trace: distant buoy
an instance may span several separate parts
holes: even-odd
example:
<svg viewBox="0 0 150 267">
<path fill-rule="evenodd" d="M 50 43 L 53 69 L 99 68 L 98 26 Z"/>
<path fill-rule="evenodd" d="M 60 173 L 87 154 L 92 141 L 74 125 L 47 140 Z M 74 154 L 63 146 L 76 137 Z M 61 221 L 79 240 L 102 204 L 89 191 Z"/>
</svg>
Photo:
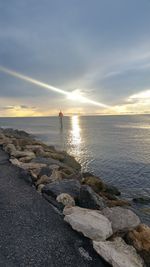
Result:
<svg viewBox="0 0 150 267">
<path fill-rule="evenodd" d="M 60 124 L 61 130 L 63 127 L 63 114 L 60 110 L 59 114 Z"/>
</svg>

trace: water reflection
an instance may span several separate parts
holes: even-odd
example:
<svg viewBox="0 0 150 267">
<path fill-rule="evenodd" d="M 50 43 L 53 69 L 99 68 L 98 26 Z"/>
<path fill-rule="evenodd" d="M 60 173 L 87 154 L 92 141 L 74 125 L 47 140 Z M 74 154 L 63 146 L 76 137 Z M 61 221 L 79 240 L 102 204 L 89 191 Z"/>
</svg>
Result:
<svg viewBox="0 0 150 267">
<path fill-rule="evenodd" d="M 81 141 L 82 143 L 81 136 L 81 132 L 79 116 L 75 115 L 71 117 L 71 128 L 69 141 L 70 145 L 70 153 L 74 155 L 75 155 L 76 158 L 79 159 L 81 155 L 80 156 L 81 152 Z"/>
<path fill-rule="evenodd" d="M 72 131 L 71 129 L 72 139 L 72 145 L 77 145 L 78 147 L 78 149 L 81 142 L 81 134 L 80 136 L 81 131 L 79 123 L 79 117 L 74 115 L 74 116 L 71 117 Z"/>
</svg>

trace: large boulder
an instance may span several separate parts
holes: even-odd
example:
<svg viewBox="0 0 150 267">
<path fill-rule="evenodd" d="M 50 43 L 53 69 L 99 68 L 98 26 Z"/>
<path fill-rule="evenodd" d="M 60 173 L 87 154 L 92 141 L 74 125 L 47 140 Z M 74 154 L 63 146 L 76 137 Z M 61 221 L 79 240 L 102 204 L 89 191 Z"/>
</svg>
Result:
<svg viewBox="0 0 150 267">
<path fill-rule="evenodd" d="M 70 167 L 74 170 L 76 171 L 80 171 L 81 169 L 81 164 L 80 166 L 79 162 L 77 162 L 75 158 L 67 153 L 68 152 L 63 152 L 64 159 L 62 161 L 64 164 Z"/>
<path fill-rule="evenodd" d="M 112 208 L 106 208 L 102 210 L 102 214 L 108 218 L 112 223 L 113 232 L 116 233 L 114 232 L 122 231 L 126 231 L 134 228 L 140 224 L 140 220 L 138 216 L 133 212 L 129 209 L 124 208 L 120 207 L 114 207 Z"/>
<path fill-rule="evenodd" d="M 80 232 L 85 236 L 93 240 L 97 240 L 97 241 L 101 240 L 105 240 L 112 235 L 112 231 L 111 222 L 97 210 L 94 210 L 86 209 L 75 206 L 76 207 L 65 207 L 63 212 L 65 216 L 64 220 L 71 225 L 72 228 L 77 231 Z"/>
<path fill-rule="evenodd" d="M 79 182 L 75 180 L 71 179 L 73 180 L 69 179 L 71 180 L 65 180 L 54 182 L 51 183 L 45 186 L 42 190 L 42 192 L 46 194 L 54 197 L 55 198 L 62 193 L 66 193 L 70 195 L 76 200 L 77 200 L 79 196 L 80 188 L 81 187 Z"/>
<path fill-rule="evenodd" d="M 95 209 L 102 209 L 106 207 L 106 203 L 105 203 L 104 199 L 94 192 L 94 190 L 90 187 L 86 185 L 82 185 L 80 190 L 79 199 L 79 203 L 78 201 L 79 206 L 84 207 L 82 208 Z"/>
<path fill-rule="evenodd" d="M 97 177 L 93 176 L 87 176 L 89 177 L 84 177 L 82 180 L 82 184 L 84 184 L 90 186 L 96 193 L 100 193 L 100 192 L 105 190 L 105 185 L 101 179 Z"/>
<path fill-rule="evenodd" d="M 131 231 L 129 231 L 126 237 L 126 240 L 127 242 L 135 247 L 137 251 L 141 256 L 144 260 L 148 267 L 149 265 L 150 267 L 150 227 L 146 225 L 142 224 L 140 224 L 137 228 Z"/>
<path fill-rule="evenodd" d="M 65 206 L 75 206 L 75 202 L 73 198 L 69 195 L 69 194 L 63 193 L 59 195 L 58 195 L 56 199 L 57 201 L 57 202 L 61 203 Z"/>
<path fill-rule="evenodd" d="M 133 247 L 128 245 L 124 242 L 122 238 L 118 237 L 111 241 L 104 241 L 106 242 L 101 241 L 97 242 L 98 241 L 93 241 L 93 246 L 97 253 L 102 257 L 109 263 L 114 267 L 143 267 L 144 265 L 143 261 L 140 256 L 136 253 L 136 251 Z"/>
</svg>

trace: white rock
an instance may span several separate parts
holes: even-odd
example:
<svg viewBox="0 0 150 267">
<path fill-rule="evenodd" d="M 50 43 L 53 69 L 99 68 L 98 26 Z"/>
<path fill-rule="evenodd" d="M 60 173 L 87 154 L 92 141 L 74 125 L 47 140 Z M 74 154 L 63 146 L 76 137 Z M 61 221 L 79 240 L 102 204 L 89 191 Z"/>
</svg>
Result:
<svg viewBox="0 0 150 267">
<path fill-rule="evenodd" d="M 13 150 L 11 153 L 11 155 L 15 157 L 16 158 L 26 157 L 30 157 L 30 159 L 31 159 L 35 158 L 35 154 L 33 152 L 29 151 L 25 151 Z"/>
<path fill-rule="evenodd" d="M 120 207 L 115 207 L 111 208 L 106 208 L 102 210 L 102 214 L 110 220 L 112 224 L 113 232 L 122 231 L 124 231 L 129 230 L 134 228 L 140 224 L 140 220 L 138 216 L 133 212 L 129 209 L 124 208 Z"/>
<path fill-rule="evenodd" d="M 18 160 L 19 159 L 13 158 L 15 159 L 10 159 L 10 162 L 14 165 L 18 166 L 23 169 L 26 170 L 33 170 L 38 169 L 38 170 L 43 167 L 46 167 L 46 164 L 38 163 L 30 163 L 32 162 L 28 163 L 23 163 Z"/>
<path fill-rule="evenodd" d="M 75 206 L 76 207 L 65 207 L 63 212 L 65 216 L 64 220 L 70 224 L 74 230 L 78 231 L 83 233 L 83 235 L 91 239 L 99 241 L 100 240 L 105 240 L 112 235 L 112 229 L 110 221 L 105 217 L 97 210 L 94 210 L 86 209 Z"/>
<path fill-rule="evenodd" d="M 14 145 L 15 144 L 6 144 L 8 145 L 4 146 L 4 150 L 8 153 L 10 154 L 15 153 L 16 149 Z"/>
<path fill-rule="evenodd" d="M 96 242 L 98 241 L 93 241 L 93 246 L 97 253 L 102 257 L 109 263 L 114 267 L 144 267 L 144 265 L 143 261 L 140 256 L 136 253 L 136 251 L 133 247 L 126 244 L 122 238 L 118 237 L 113 240 L 115 241 L 104 241 Z"/>
<path fill-rule="evenodd" d="M 58 195 L 56 199 L 57 201 L 61 203 L 65 206 L 75 206 L 75 202 L 73 198 L 68 194 L 67 193 L 63 193 L 59 195 Z"/>
</svg>

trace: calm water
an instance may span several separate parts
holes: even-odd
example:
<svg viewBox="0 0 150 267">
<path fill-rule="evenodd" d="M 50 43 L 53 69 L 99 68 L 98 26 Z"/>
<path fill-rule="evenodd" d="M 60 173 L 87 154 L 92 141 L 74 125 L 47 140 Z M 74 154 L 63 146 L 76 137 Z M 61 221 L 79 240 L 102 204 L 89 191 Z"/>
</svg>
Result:
<svg viewBox="0 0 150 267">
<path fill-rule="evenodd" d="M 83 170 L 92 172 L 101 177 L 108 183 L 116 185 L 122 191 L 122 196 L 130 199 L 141 195 L 150 196 L 150 115 L 137 115 L 135 116 L 96 116 L 80 117 L 76 116 L 68 117 L 64 117 L 64 125 L 63 130 L 60 130 L 58 118 L 54 117 L 34 118 L 0 118 L 0 127 L 11 127 L 25 130 L 47 143 L 56 145 L 58 148 L 67 150 L 71 154 L 75 156 L 77 160 L 81 163 Z M 150 223 L 150 207 L 147 205 L 137 205 L 133 206 L 144 221 Z"/>
</svg>

